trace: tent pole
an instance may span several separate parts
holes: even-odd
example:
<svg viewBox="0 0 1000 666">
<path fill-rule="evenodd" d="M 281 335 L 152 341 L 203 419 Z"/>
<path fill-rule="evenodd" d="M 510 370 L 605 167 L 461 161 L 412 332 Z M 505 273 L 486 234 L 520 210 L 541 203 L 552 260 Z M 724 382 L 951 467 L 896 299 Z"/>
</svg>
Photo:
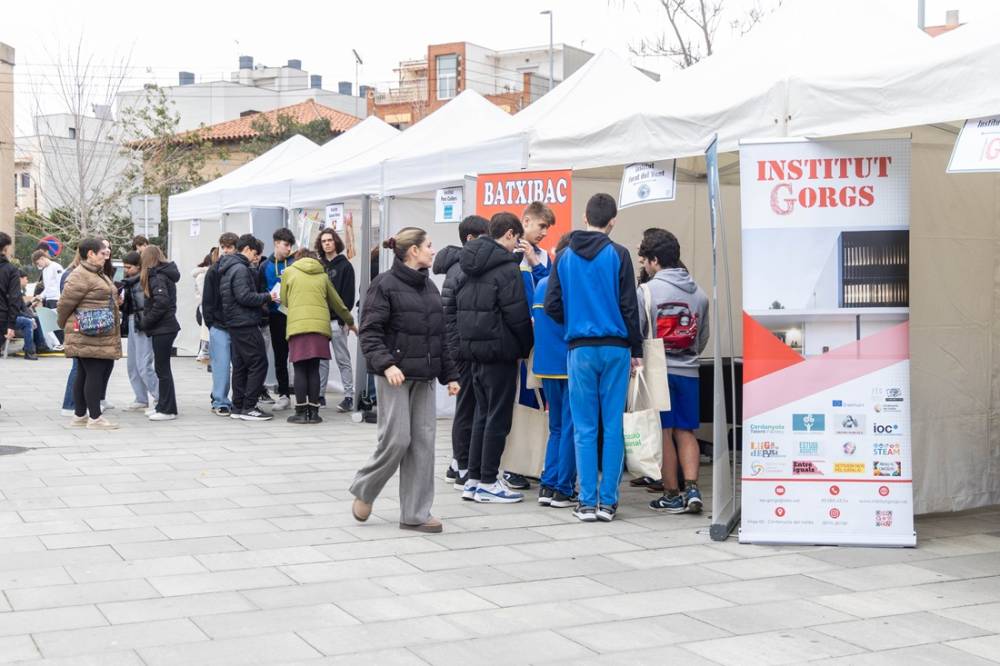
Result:
<svg viewBox="0 0 1000 666">
<path fill-rule="evenodd" d="M 360 282 L 358 301 L 358 326 L 360 330 L 360 319 L 363 314 L 366 296 L 371 279 L 370 270 L 371 242 L 371 229 L 370 196 L 364 195 L 362 199 Z M 357 347 L 355 376 L 355 393 L 354 408 L 356 412 L 360 410 L 358 397 L 367 390 L 367 368 L 362 350 L 360 336 L 358 336 Z"/>
</svg>

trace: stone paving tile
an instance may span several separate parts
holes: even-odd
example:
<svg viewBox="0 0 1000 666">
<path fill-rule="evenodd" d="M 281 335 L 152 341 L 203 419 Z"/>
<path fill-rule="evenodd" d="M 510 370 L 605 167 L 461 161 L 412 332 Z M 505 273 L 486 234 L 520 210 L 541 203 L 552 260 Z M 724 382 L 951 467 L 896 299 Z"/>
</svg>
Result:
<svg viewBox="0 0 1000 666">
<path fill-rule="evenodd" d="M 107 622 L 101 613 L 93 606 L 74 606 L 70 607 L 36 610 L 6 612 L 0 615 L 0 637 L 6 637 L 50 631 L 106 626 Z"/>
<path fill-rule="evenodd" d="M 948 578 L 975 578 L 1000 575 L 1000 554 L 993 552 L 991 553 L 957 556 L 944 559 L 937 559 L 918 562 L 913 566 L 941 574 Z"/>
<path fill-rule="evenodd" d="M 923 612 L 881 618 L 844 622 L 821 626 L 812 626 L 814 630 L 871 650 L 886 650 L 981 636 L 991 632 L 981 628 L 934 614 Z"/>
<path fill-rule="evenodd" d="M 593 652 L 577 643 L 550 631 L 524 633 L 520 636 L 481 638 L 465 641 L 458 641 L 423 647 L 411 648 L 415 653 L 429 663 L 438 666 L 463 666 L 478 659 L 485 654 L 495 655 L 516 654 L 545 656 L 542 660 L 546 663 L 554 659 L 577 659 L 592 656 Z"/>
<path fill-rule="evenodd" d="M 604 622 L 594 625 L 589 625 L 557 630 L 560 634 L 596 652 L 603 654 L 634 650 L 653 650 L 657 661 L 664 661 L 657 648 L 679 643 L 711 639 L 730 635 L 729 632 L 712 625 L 684 615 L 671 615 L 632 620 Z"/>
<path fill-rule="evenodd" d="M 770 666 L 801 663 L 831 657 L 840 657 L 865 652 L 862 648 L 824 635 L 809 629 L 794 629 L 745 635 L 683 644 L 684 648 L 720 664 L 736 666 Z"/>
<path fill-rule="evenodd" d="M 276 549 L 277 548 L 299 546 L 315 546 L 337 544 L 348 542 L 356 542 L 358 538 L 339 528 L 329 528 L 313 530 L 302 530 L 286 532 L 276 531 L 261 533 L 233 535 L 232 539 L 247 549 L 254 550 Z"/>
<path fill-rule="evenodd" d="M 806 573 L 810 578 L 827 582 L 851 590 L 860 591 L 892 588 L 953 580 L 953 577 L 920 567 L 919 563 L 914 565 L 904 564 L 880 565 Z"/>
<path fill-rule="evenodd" d="M 289 662 L 283 666 L 354 666 L 360 663 L 367 664 L 376 664 L 380 666 L 427 666 L 428 662 L 422 659 L 406 648 L 396 648 L 385 650 L 378 650 L 370 652 L 340 655 L 302 661 Z"/>
<path fill-rule="evenodd" d="M 314 605 L 329 602 L 339 603 L 343 601 L 358 600 L 373 600 L 385 597 L 395 597 L 394 593 L 386 588 L 368 580 L 344 580 L 340 581 L 286 586 L 242 591 L 242 595 L 261 609 L 282 608 Z"/>
<path fill-rule="evenodd" d="M 919 611 L 931 611 L 992 602 L 1000 597 L 1000 577 L 968 581 L 956 581 L 882 590 L 841 594 L 817 597 L 815 602 L 862 618 L 870 618 L 903 614 Z"/>
<path fill-rule="evenodd" d="M 38 658 L 40 655 L 34 642 L 29 636 L 15 636 L 11 637 L 0 638 L 0 664 L 5 664 Z"/>
<path fill-rule="evenodd" d="M 201 617 L 213 614 L 256 610 L 258 608 L 244 596 L 236 592 L 222 592 L 130 601 L 124 601 L 98 604 L 99 609 L 111 624 L 123 624 L 135 622 L 147 622 L 197 616 Z"/>
<path fill-rule="evenodd" d="M 371 542 L 357 541 L 318 546 L 316 548 L 331 560 L 338 561 L 387 556 L 393 556 L 397 557 L 407 555 L 432 552 L 443 552 L 448 550 L 440 544 L 440 537 L 435 537 L 433 541 L 428 538 L 413 538 L 389 539 Z"/>
<path fill-rule="evenodd" d="M 135 578 L 148 578 L 154 576 L 167 576 L 185 574 L 192 574 L 206 571 L 202 565 L 192 557 L 188 556 L 171 557 L 124 561 L 102 564 L 74 565 L 66 567 L 68 572 L 77 583 L 108 581 Z"/>
<path fill-rule="evenodd" d="M 853 620 L 851 616 L 805 600 L 795 599 L 775 602 L 759 603 L 696 611 L 686 614 L 692 617 L 737 635 L 748 634 L 770 631 L 811 627 L 811 626 Z"/>
<path fill-rule="evenodd" d="M 807 556 L 796 554 L 779 555 L 739 560 L 734 559 L 705 564 L 706 568 L 741 579 L 765 578 L 806 573 L 833 569 L 837 566 Z"/>
<path fill-rule="evenodd" d="M 691 588 L 674 588 L 667 592 L 660 591 L 628 593 L 583 600 L 578 602 L 576 606 L 592 609 L 603 614 L 605 619 L 635 619 L 683 612 L 688 615 L 700 610 L 722 608 L 733 606 L 730 602 Z"/>
<path fill-rule="evenodd" d="M 292 547 L 288 548 L 257 550 L 252 551 L 195 555 L 195 557 L 203 566 L 212 571 L 224 571 L 228 570 L 302 564 L 328 561 L 328 557 L 317 549 L 310 547 Z"/>
<path fill-rule="evenodd" d="M 285 661 L 300 660 L 321 656 L 319 652 L 296 634 L 287 633 L 243 638 L 208 641 L 142 649 L 138 651 L 146 666 L 189 666 L 193 665 L 260 666 L 281 663 Z"/>
<path fill-rule="evenodd" d="M 853 655 L 846 657 L 819 660 L 811 663 L 827 666 L 937 666 L 944 664 L 948 666 L 987 666 L 996 662 L 978 657 L 946 645 L 923 645 L 916 647 L 911 647 Z"/>
<path fill-rule="evenodd" d="M 646 650 L 628 650 L 589 657 L 561 660 L 554 662 L 543 662 L 548 666 L 602 666 L 643 663 L 649 660 L 650 652 Z M 655 658 L 659 663 L 670 664 L 682 664 L 686 666 L 718 666 L 718 662 L 711 661 L 677 646 L 660 646 L 655 649 Z"/>
<path fill-rule="evenodd" d="M 27 610 L 56 607 L 153 598 L 160 595 L 146 581 L 139 579 L 68 585 L 60 585 L 12 590 L 6 590 L 6 596 L 13 608 L 17 610 Z"/>
<path fill-rule="evenodd" d="M 1000 653 L 1000 635 L 994 634 L 993 635 L 976 638 L 965 639 L 946 643 L 946 645 L 979 657 L 996 662 Z"/>
<path fill-rule="evenodd" d="M 418 573 L 419 569 L 396 557 L 380 557 L 338 562 L 325 562 L 321 563 L 286 566 L 281 567 L 281 571 L 290 578 L 299 583 L 310 583 L 340 580 L 355 578 L 371 578 Z"/>
<path fill-rule="evenodd" d="M 20 666 L 147 666 L 136 652 L 131 651 L 124 651 L 104 652 L 100 654 L 82 655 L 76 655 L 69 657 L 60 657 L 36 659 L 16 662 Z"/>
<path fill-rule="evenodd" d="M 446 615 L 454 613 L 465 613 L 495 608 L 495 605 L 478 594 L 471 591 L 453 590 L 412 595 L 345 600 L 335 602 L 338 606 L 364 623 L 397 620 L 435 615 Z"/>
<path fill-rule="evenodd" d="M 113 548 L 126 560 L 155 559 L 189 555 L 198 555 L 208 553 L 224 553 L 244 550 L 243 546 L 227 536 L 221 537 L 208 537 L 191 539 L 167 540 L 142 543 L 116 544 Z"/>
<path fill-rule="evenodd" d="M 935 615 L 960 621 L 986 630 L 991 633 L 1000 633 L 1000 602 L 995 602 L 949 609 L 932 611 Z"/>
<path fill-rule="evenodd" d="M 695 585 L 696 589 L 730 601 L 737 604 L 751 601 L 759 603 L 803 599 L 845 592 L 844 588 L 803 575 L 790 575 L 771 578 L 753 579 L 740 581 Z"/>
<path fill-rule="evenodd" d="M 125 649 L 133 649 L 164 645 L 174 645 L 205 640 L 205 634 L 187 618 L 152 622 L 148 622 L 75 630 L 35 633 L 33 637 L 41 653 L 47 657 L 65 657 Z"/>
<path fill-rule="evenodd" d="M 150 577 L 148 582 L 164 596 L 177 596 L 212 592 L 235 591 L 291 584 L 291 580 L 275 568 L 257 568 L 259 569 L 206 573 L 201 573 Z"/>
<path fill-rule="evenodd" d="M 318 631 L 303 631 L 297 633 L 312 646 L 324 654 L 329 655 L 348 654 L 356 652 L 398 647 L 407 647 L 413 651 L 418 646 L 429 643 L 460 640 L 464 642 L 471 634 L 439 617 L 423 617 L 396 621 L 368 623 L 355 626 L 331 628 Z"/>
<path fill-rule="evenodd" d="M 43 567 L 64 566 L 83 566 L 96 563 L 121 562 L 121 558 L 111 547 L 102 545 L 93 547 L 79 547 L 60 550 L 19 553 L 0 554 L 0 571 L 18 569 L 31 569 Z"/>
<path fill-rule="evenodd" d="M 205 634 L 214 639 L 249 637 L 272 633 L 299 632 L 306 630 L 325 630 L 330 628 L 357 625 L 361 623 L 351 615 L 335 605 L 328 603 L 318 605 L 268 610 L 261 610 L 231 613 L 223 613 L 192 617 L 193 621 Z"/>
<path fill-rule="evenodd" d="M 58 584 L 72 584 L 74 581 L 62 567 L 53 567 L 49 568 L 25 569 L 16 570 L 0 571 L 0 590 L 13 590 L 25 588 L 39 587 Z"/>
</svg>

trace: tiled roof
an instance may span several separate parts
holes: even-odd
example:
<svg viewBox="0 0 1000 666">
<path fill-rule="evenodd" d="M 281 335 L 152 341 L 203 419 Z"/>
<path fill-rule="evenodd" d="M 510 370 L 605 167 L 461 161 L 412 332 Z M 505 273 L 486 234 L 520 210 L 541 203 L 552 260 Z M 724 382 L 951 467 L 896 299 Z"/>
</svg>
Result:
<svg viewBox="0 0 1000 666">
<path fill-rule="evenodd" d="M 266 118 L 275 126 L 279 115 L 289 116 L 299 123 L 306 123 L 319 119 L 329 119 L 331 131 L 338 133 L 346 131 L 361 121 L 361 119 L 318 103 L 311 99 L 301 103 L 251 115 L 205 127 L 194 131 L 203 138 L 215 142 L 251 139 L 259 134 L 251 127 L 259 118 Z"/>
</svg>

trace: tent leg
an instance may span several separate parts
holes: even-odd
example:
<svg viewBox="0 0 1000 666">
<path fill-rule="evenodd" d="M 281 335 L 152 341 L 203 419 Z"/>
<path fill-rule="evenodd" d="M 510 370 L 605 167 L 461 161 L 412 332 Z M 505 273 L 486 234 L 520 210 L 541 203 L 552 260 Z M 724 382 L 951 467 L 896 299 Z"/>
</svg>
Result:
<svg viewBox="0 0 1000 666">
<path fill-rule="evenodd" d="M 370 196 L 364 195 L 362 199 L 361 244 L 361 255 L 360 286 L 358 298 L 358 327 L 360 330 L 360 320 L 364 310 L 364 303 L 371 280 L 370 269 L 371 233 Z M 356 411 L 360 410 L 358 397 L 367 390 L 367 367 L 361 346 L 360 335 L 357 344 L 357 365 L 355 371 L 355 394 L 354 407 Z"/>
</svg>

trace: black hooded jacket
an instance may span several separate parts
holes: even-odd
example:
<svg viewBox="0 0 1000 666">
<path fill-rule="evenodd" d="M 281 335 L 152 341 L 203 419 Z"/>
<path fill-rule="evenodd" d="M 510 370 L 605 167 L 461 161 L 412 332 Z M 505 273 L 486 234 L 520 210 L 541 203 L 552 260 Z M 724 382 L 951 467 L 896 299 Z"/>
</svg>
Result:
<svg viewBox="0 0 1000 666">
<path fill-rule="evenodd" d="M 427 381 L 437 379 L 443 384 L 459 380 L 456 366 L 444 343 L 444 322 L 440 294 L 426 272 L 412 269 L 397 259 L 390 270 L 380 274 L 372 282 L 365 298 L 360 333 L 360 344 L 370 372 L 384 376 L 386 370 L 394 365 L 402 371 L 407 380 Z"/>
<path fill-rule="evenodd" d="M 23 301 L 18 268 L 14 265 L 4 256 L 0 253 L 0 325 L 1 329 L 0 336 L 4 335 L 8 329 L 14 328 L 16 318 L 22 309 Z"/>
<path fill-rule="evenodd" d="M 465 278 L 460 263 L 463 248 L 455 246 L 447 246 L 436 255 L 433 267 L 433 272 L 438 275 L 446 275 L 441 290 L 441 297 L 443 305 L 447 344 L 450 352 L 455 359 L 460 359 L 459 350 L 459 341 L 457 320 L 456 297 L 455 291 L 458 283 Z"/>
<path fill-rule="evenodd" d="M 220 274 L 220 291 L 222 307 L 221 318 L 228 328 L 252 326 L 260 326 L 262 318 L 262 307 L 270 302 L 270 294 L 266 291 L 258 291 L 256 275 L 247 258 L 240 253 L 223 256 L 218 262 Z"/>
<path fill-rule="evenodd" d="M 459 346 L 459 358 L 484 363 L 508 362 L 527 358 L 533 345 L 533 329 L 529 306 L 519 268 L 519 258 L 486 235 L 470 241 L 463 249 L 460 261 L 462 274 L 455 289 Z"/>
<path fill-rule="evenodd" d="M 353 309 L 356 298 L 355 270 L 345 255 L 341 254 L 336 255 L 332 260 L 328 260 L 321 253 L 320 260 L 334 288 L 340 297 L 348 311 Z M 331 312 L 332 321 L 336 321 L 343 326 L 344 322 L 335 314 Z"/>
<path fill-rule="evenodd" d="M 148 336 L 163 335 L 176 333 L 181 329 L 176 316 L 177 302 L 176 285 L 180 278 L 180 272 L 174 262 L 166 262 L 160 264 L 149 271 L 149 296 L 145 297 L 141 324 L 143 332 Z"/>
</svg>

